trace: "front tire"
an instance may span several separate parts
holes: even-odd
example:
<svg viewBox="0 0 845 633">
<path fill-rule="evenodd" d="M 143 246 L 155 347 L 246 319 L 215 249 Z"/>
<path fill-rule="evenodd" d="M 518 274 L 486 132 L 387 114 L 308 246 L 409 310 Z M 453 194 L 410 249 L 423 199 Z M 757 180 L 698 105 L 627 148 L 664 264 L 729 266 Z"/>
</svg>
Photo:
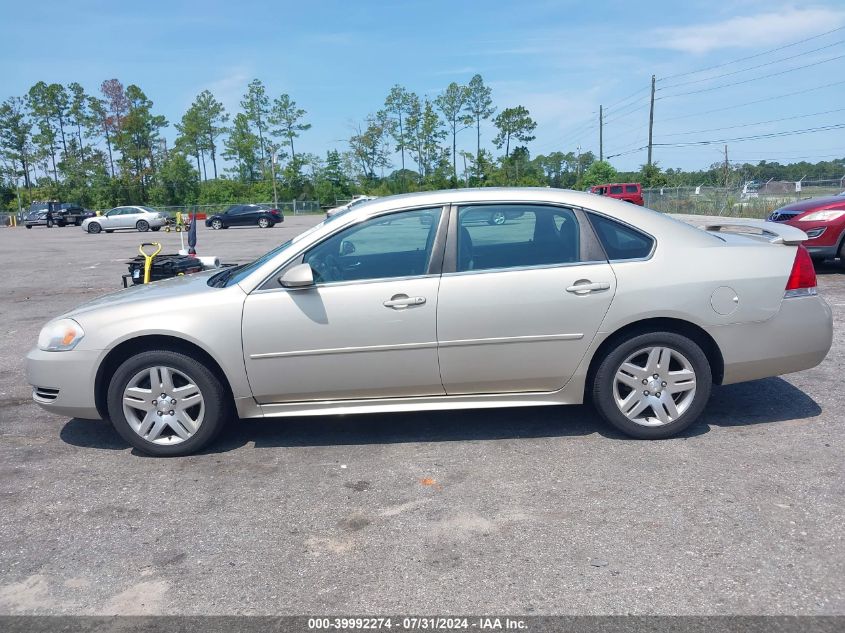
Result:
<svg viewBox="0 0 845 633">
<path fill-rule="evenodd" d="M 87 230 L 89 234 L 99 234 L 102 230 L 101 225 L 97 222 L 92 222 L 87 225 Z"/>
<path fill-rule="evenodd" d="M 145 220 L 139 220 L 136 224 L 136 229 L 140 232 L 147 232 L 150 228 L 150 227 L 149 223 Z"/>
<path fill-rule="evenodd" d="M 712 384 L 712 374 L 708 359 L 698 344 L 683 335 L 667 332 L 654 332 L 639 335 L 623 341 L 603 358 L 595 374 L 592 389 L 592 399 L 599 413 L 612 425 L 627 435 L 641 439 L 661 439 L 675 436 L 690 426 L 702 412 L 710 395 Z"/>
<path fill-rule="evenodd" d="M 167 350 L 156 350 L 141 353 L 126 360 L 114 374 L 108 389 L 108 406 L 109 416 L 118 433 L 135 448 L 152 456 L 182 456 L 196 452 L 211 443 L 232 416 L 232 409 L 225 385 L 205 364 L 184 353 Z"/>
<path fill-rule="evenodd" d="M 219 230 L 223 228 L 225 228 L 222 221 L 218 219 L 214 219 L 211 223 L 211 228 L 215 230 Z"/>
<path fill-rule="evenodd" d="M 161 227 L 151 227 L 150 231 L 157 232 L 159 231 Z"/>
<path fill-rule="evenodd" d="M 52 220 L 47 220 L 46 224 L 47 228 L 53 228 L 54 223 L 53 222 Z"/>
</svg>

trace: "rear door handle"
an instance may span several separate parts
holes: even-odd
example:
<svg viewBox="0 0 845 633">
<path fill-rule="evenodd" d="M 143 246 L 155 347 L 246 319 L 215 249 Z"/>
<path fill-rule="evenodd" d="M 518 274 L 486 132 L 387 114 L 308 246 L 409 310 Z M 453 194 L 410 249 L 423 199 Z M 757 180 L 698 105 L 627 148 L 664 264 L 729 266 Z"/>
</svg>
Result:
<svg viewBox="0 0 845 633">
<path fill-rule="evenodd" d="M 384 306 L 389 308 L 398 309 L 405 308 L 411 306 L 424 304 L 426 302 L 426 298 L 420 296 L 410 297 L 404 294 L 396 294 L 389 300 L 383 302 Z"/>
<path fill-rule="evenodd" d="M 588 280 L 579 280 L 572 285 L 566 288 L 566 291 L 578 295 L 582 295 L 597 291 L 608 290 L 610 287 L 610 283 L 606 282 L 591 282 Z"/>
</svg>

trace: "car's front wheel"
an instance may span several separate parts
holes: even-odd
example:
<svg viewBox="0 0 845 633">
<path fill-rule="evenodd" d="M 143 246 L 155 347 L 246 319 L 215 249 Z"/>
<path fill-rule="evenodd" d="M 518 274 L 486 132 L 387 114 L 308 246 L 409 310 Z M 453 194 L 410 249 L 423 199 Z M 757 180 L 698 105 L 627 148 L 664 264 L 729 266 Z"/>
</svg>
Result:
<svg viewBox="0 0 845 633">
<path fill-rule="evenodd" d="M 210 225 L 212 229 L 217 230 L 224 228 L 223 222 L 219 219 L 213 219 Z"/>
<path fill-rule="evenodd" d="M 138 220 L 136 224 L 136 229 L 140 232 L 147 232 L 150 228 L 150 227 L 149 223 L 145 220 Z"/>
<path fill-rule="evenodd" d="M 226 396 L 227 390 L 220 380 L 205 364 L 186 354 L 168 350 L 142 352 L 126 360 L 114 374 L 108 389 L 108 414 L 116 429 L 124 439 L 137 449 L 154 456 L 179 456 L 193 453 L 208 445 L 217 435 L 231 416 L 231 405 Z"/>
<path fill-rule="evenodd" d="M 101 233 L 102 229 L 101 225 L 97 222 L 92 222 L 87 225 L 87 231 L 91 234 L 96 234 Z"/>
<path fill-rule="evenodd" d="M 711 391 L 712 377 L 709 361 L 699 345 L 688 337 L 671 332 L 653 332 L 639 335 L 621 342 L 604 357 L 596 371 L 593 383 L 593 401 L 600 414 L 615 427 L 627 435 L 642 439 L 661 439 L 676 435 L 691 425 L 704 409 Z"/>
<path fill-rule="evenodd" d="M 151 227 L 150 231 L 157 232 L 159 231 L 161 227 L 157 227 L 159 226 L 155 227 Z"/>
</svg>

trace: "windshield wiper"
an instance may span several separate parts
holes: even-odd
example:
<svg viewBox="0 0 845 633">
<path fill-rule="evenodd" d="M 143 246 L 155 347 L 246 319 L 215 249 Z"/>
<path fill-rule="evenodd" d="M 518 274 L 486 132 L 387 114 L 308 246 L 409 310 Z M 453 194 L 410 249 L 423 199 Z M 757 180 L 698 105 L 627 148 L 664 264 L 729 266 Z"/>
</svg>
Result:
<svg viewBox="0 0 845 633">
<path fill-rule="evenodd" d="M 213 287 L 225 287 L 234 272 L 243 267 L 243 263 L 242 265 L 234 266 L 228 268 L 209 279 L 209 285 Z"/>
</svg>

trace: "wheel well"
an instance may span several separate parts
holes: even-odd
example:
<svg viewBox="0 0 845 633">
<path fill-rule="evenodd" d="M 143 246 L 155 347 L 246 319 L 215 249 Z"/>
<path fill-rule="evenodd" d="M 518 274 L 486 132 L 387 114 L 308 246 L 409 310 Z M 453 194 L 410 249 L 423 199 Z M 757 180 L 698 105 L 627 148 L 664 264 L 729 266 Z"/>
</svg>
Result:
<svg viewBox="0 0 845 633">
<path fill-rule="evenodd" d="M 622 340 L 646 333 L 657 332 L 672 332 L 685 336 L 698 344 L 707 357 L 711 370 L 714 384 L 721 384 L 724 373 L 724 361 L 720 350 L 716 342 L 704 329 L 690 322 L 673 318 L 651 318 L 629 324 L 621 328 L 606 338 L 597 349 L 591 360 L 585 385 L 588 392 L 592 389 L 593 379 L 599 365 L 606 355 Z"/>
<path fill-rule="evenodd" d="M 129 358 L 141 352 L 158 349 L 181 352 L 206 365 L 218 378 L 225 387 L 230 401 L 235 401 L 228 379 L 219 364 L 204 350 L 191 342 L 173 336 L 161 335 L 148 335 L 126 340 L 110 351 L 98 368 L 95 380 L 95 401 L 97 409 L 103 419 L 108 419 L 107 399 L 109 380 L 121 364 Z"/>
</svg>

